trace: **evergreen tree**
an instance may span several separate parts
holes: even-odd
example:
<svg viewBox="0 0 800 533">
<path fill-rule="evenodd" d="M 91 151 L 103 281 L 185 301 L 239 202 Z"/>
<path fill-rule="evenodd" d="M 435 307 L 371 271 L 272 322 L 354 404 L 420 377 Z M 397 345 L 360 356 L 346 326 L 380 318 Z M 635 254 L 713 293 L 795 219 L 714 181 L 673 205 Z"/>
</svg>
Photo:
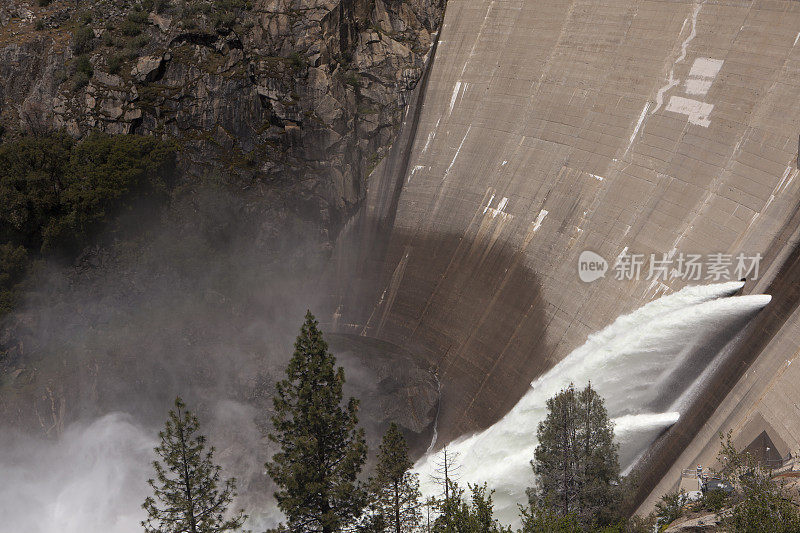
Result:
<svg viewBox="0 0 800 533">
<path fill-rule="evenodd" d="M 434 473 L 431 475 L 432 481 L 442 487 L 441 499 L 446 502 L 450 496 L 449 492 L 452 482 L 457 483 L 459 479 L 459 474 L 461 466 L 458 462 L 459 453 L 448 450 L 447 444 L 440 452 L 435 462 Z"/>
<path fill-rule="evenodd" d="M 721 514 L 723 524 L 727 531 L 734 533 L 759 533 L 768 531 L 772 533 L 797 533 L 800 529 L 800 515 L 784 482 L 774 479 L 771 470 L 763 465 L 747 452 L 738 451 L 732 442 L 730 433 L 725 437 L 720 436 L 722 446 L 717 458 L 722 467 L 721 472 L 733 484 L 736 490 L 732 498 L 730 511 Z"/>
<path fill-rule="evenodd" d="M 561 516 L 575 515 L 584 526 L 591 527 L 607 524 L 611 518 L 605 515 L 613 509 L 619 475 L 617 448 L 613 441 L 613 427 L 609 419 L 602 399 L 589 385 L 579 392 L 571 385 L 547 401 L 548 414 L 545 420 L 539 424 L 537 432 L 539 442 L 532 465 L 536 478 L 536 486 L 528 491 L 534 505 L 556 513 Z"/>
<path fill-rule="evenodd" d="M 228 507 L 235 496 L 235 478 L 228 479 L 220 486 L 220 467 L 213 463 L 213 447 L 205 453 L 205 437 L 197 434 L 199 427 L 198 418 L 188 410 L 180 398 L 176 398 L 174 410 L 170 410 L 165 429 L 159 433 L 161 443 L 155 450 L 160 459 L 153 462 L 157 477 L 148 481 L 155 495 L 145 499 L 143 506 L 149 517 L 141 523 L 147 533 L 214 533 L 237 530 L 241 527 L 246 518 L 242 511 L 232 517 L 226 518 Z"/>
<path fill-rule="evenodd" d="M 288 526 L 291 531 L 317 531 L 329 533 L 339 530 L 359 514 L 365 502 L 365 494 L 356 479 L 365 461 L 367 449 L 363 429 L 357 429 L 358 400 L 352 398 L 342 407 L 342 388 L 345 381 L 344 369 L 336 366 L 335 357 L 330 353 L 312 314 L 307 312 L 301 332 L 296 341 L 294 354 L 287 368 L 287 378 L 277 384 L 277 394 L 273 399 L 275 414 L 272 418 L 274 432 L 268 436 L 281 447 L 267 465 L 268 472 L 279 488 L 275 495 L 280 508 L 288 518 Z"/>
<path fill-rule="evenodd" d="M 379 453 L 375 477 L 370 481 L 372 502 L 375 530 L 397 533 L 415 531 L 421 523 L 420 501 L 421 495 L 419 488 L 418 475 L 409 471 L 412 465 L 408 455 L 407 444 L 397 425 L 392 423 L 383 438 Z"/>
<path fill-rule="evenodd" d="M 549 509 L 533 505 L 526 509 L 520 506 L 520 510 L 522 527 L 519 533 L 583 533 L 584 530 L 579 523 L 575 515 L 571 514 L 564 516 L 558 514 Z"/>
<path fill-rule="evenodd" d="M 512 529 L 500 525 L 498 521 L 493 518 L 493 508 L 492 491 L 488 491 L 485 483 L 481 485 L 468 485 L 472 493 L 469 504 L 464 495 L 464 490 L 459 487 L 457 483 L 450 481 L 447 496 L 440 501 L 439 509 L 440 515 L 434 520 L 433 533 L 510 533 Z"/>
</svg>

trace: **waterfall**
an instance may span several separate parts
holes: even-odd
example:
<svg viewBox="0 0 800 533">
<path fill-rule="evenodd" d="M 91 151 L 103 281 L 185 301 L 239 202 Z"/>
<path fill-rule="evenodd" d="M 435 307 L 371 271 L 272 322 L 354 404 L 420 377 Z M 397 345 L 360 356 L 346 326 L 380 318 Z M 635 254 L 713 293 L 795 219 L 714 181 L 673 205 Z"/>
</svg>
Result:
<svg viewBox="0 0 800 533">
<path fill-rule="evenodd" d="M 426 451 L 426 454 L 429 454 L 434 451 L 438 438 L 438 429 L 439 417 L 441 409 L 441 383 L 438 377 L 438 374 L 434 372 L 433 375 L 435 379 L 437 386 L 437 409 L 434 421 L 432 438 L 429 446 Z"/>
<path fill-rule="evenodd" d="M 699 378 L 728 341 L 735 336 L 752 316 L 771 300 L 767 295 L 732 296 L 744 286 L 740 281 L 702 286 L 692 286 L 649 303 L 627 315 L 621 316 L 602 330 L 589 336 L 586 342 L 532 383 L 530 389 L 508 414 L 484 431 L 457 439 L 447 447 L 459 455 L 461 484 L 487 482 L 490 489 L 495 489 L 495 514 L 504 523 L 518 525 L 517 504 L 526 502 L 525 489 L 534 483 L 530 462 L 537 444 L 536 429 L 546 415 L 545 401 L 573 382 L 577 388 L 590 383 L 605 400 L 609 415 L 614 421 L 616 438 L 620 445 L 620 464 L 623 469 L 629 468 L 663 430 L 676 422 L 685 399 L 701 383 Z M 432 482 L 431 473 L 435 467 L 436 453 L 428 453 L 417 462 L 414 469 L 419 475 L 423 495 L 438 495 L 440 489 Z"/>
</svg>

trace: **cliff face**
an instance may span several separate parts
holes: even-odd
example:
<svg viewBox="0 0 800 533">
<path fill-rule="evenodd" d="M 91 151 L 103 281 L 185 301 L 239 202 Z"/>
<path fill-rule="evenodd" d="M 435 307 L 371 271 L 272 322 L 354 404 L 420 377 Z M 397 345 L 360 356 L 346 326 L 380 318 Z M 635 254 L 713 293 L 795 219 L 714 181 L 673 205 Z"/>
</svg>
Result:
<svg viewBox="0 0 800 533">
<path fill-rule="evenodd" d="M 54 2 L 42 8 L 35 2 L 15 2 L 0 8 L 0 107 L 6 135 L 63 128 L 77 137 L 94 128 L 108 132 L 168 135 L 181 142 L 181 166 L 187 175 L 217 174 L 244 187 L 254 186 L 281 196 L 301 218 L 317 221 L 322 241 L 326 241 L 364 196 L 365 178 L 386 152 L 396 133 L 408 96 L 415 87 L 442 16 L 443 4 L 440 0 L 391 1 L 381 0 L 258 0 L 254 2 L 231 0 L 174 0 L 170 2 Z"/>
<path fill-rule="evenodd" d="M 120 2 L 98 1 L 17 2 L 0 6 L 0 124 L 5 139 L 62 129 L 79 138 L 94 129 L 113 134 L 153 134 L 178 143 L 178 174 L 168 208 L 149 221 L 136 213 L 124 214 L 119 222 L 128 240 L 106 235 L 69 265 L 40 265 L 37 281 L 18 310 L 0 322 L 0 421 L 56 435 L 73 419 L 115 409 L 159 414 L 168 396 L 180 393 L 202 410 L 225 398 L 260 407 L 256 424 L 267 426 L 272 383 L 282 374 L 301 315 L 318 300 L 310 276 L 326 262 L 331 241 L 364 197 L 368 174 L 387 153 L 397 133 L 409 99 L 420 78 L 444 12 L 441 0 L 289 0 L 285 1 L 189 0 Z M 369 411 L 368 430 L 375 439 L 389 416 L 420 435 L 415 444 L 425 447 L 437 400 L 435 379 L 423 368 L 400 369 L 412 376 L 395 384 L 390 361 L 364 368 L 365 349 L 341 353 L 355 394 L 366 393 L 381 409 Z M 380 380 L 393 382 L 385 391 L 374 388 Z"/>
</svg>

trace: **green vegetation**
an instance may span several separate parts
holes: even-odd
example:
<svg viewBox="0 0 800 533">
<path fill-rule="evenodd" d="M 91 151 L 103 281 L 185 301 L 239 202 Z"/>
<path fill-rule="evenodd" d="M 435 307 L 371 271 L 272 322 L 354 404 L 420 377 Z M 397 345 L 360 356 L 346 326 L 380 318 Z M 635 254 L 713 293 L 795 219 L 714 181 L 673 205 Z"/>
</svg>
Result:
<svg viewBox="0 0 800 533">
<path fill-rule="evenodd" d="M 113 54 L 115 55 L 110 56 L 107 63 L 107 68 L 110 74 L 117 74 L 119 71 L 124 61 L 123 57 L 117 54 Z"/>
<path fill-rule="evenodd" d="M 722 523 L 730 533 L 759 533 L 767 531 L 774 533 L 795 533 L 800 531 L 800 513 L 789 497 L 783 484 L 772 477 L 772 472 L 762 465 L 749 454 L 738 451 L 732 443 L 730 432 L 724 439 L 721 435 L 721 450 L 718 457 L 722 473 L 737 489 L 731 499 L 731 511 L 722 516 Z"/>
<path fill-rule="evenodd" d="M 77 28 L 73 34 L 72 48 L 76 55 L 85 54 L 91 52 L 93 48 L 94 38 L 94 33 L 91 27 L 84 25 Z"/>
<path fill-rule="evenodd" d="M 685 491 L 673 491 L 662 496 L 660 500 L 656 504 L 655 509 L 655 516 L 657 517 L 659 524 L 666 525 L 674 521 L 683 516 L 685 505 L 689 502 L 688 497 Z"/>
<path fill-rule="evenodd" d="M 74 67 L 75 71 L 73 77 L 73 90 L 79 90 L 87 85 L 93 74 L 93 67 L 89 59 L 88 55 L 79 55 L 74 62 Z"/>
<path fill-rule="evenodd" d="M 346 531 L 369 533 L 511 533 L 512 529 L 494 519 L 493 491 L 485 484 L 467 484 L 466 490 L 457 484 L 458 458 L 445 447 L 440 454 L 434 479 L 442 488 L 440 496 L 422 501 L 417 475 L 413 472 L 405 439 L 397 424 L 391 423 L 382 439 L 372 477 L 365 484 L 358 481 L 367 453 L 363 430 L 358 428 L 356 398 L 343 403 L 344 372 L 330 353 L 314 318 L 309 311 L 295 344 L 295 351 L 274 397 L 273 432 L 268 436 L 281 447 L 266 467 L 278 487 L 277 502 L 289 522 L 276 531 L 336 533 Z M 616 445 L 603 400 L 590 385 L 579 391 L 571 384 L 546 402 L 548 414 L 537 430 L 539 441 L 532 463 L 537 485 L 529 489 L 529 506 L 520 507 L 521 533 L 650 533 L 657 525 L 660 532 L 688 512 L 706 510 L 717 513 L 728 533 L 800 532 L 800 515 L 781 484 L 748 455 L 737 451 L 727 437 L 719 456 L 724 476 L 736 489 L 732 496 L 718 489 L 705 494 L 701 500 L 691 504 L 685 491 L 664 494 L 651 516 L 626 518 L 621 510 L 630 480 L 620 479 Z M 149 518 L 144 524 L 147 532 L 200 531 L 229 531 L 243 526 L 243 511 L 231 518 L 225 511 L 235 495 L 233 479 L 218 490 L 220 468 L 213 465 L 211 452 L 203 456 L 204 439 L 192 436 L 198 429 L 197 420 L 178 399 L 156 450 L 165 465 L 155 464 L 158 481 L 149 480 L 156 496 L 144 502 Z M 191 509 L 219 509 L 213 526 L 191 526 Z M 0 249 L 0 260 L 14 263 L 17 251 Z M 156 507 L 156 497 L 167 504 L 163 509 Z M 188 493 L 199 502 L 192 508 Z"/>
<path fill-rule="evenodd" d="M 704 493 L 703 498 L 698 503 L 699 509 L 708 511 L 718 513 L 729 504 L 728 494 L 724 491 L 717 489 L 711 490 Z"/>
<path fill-rule="evenodd" d="M 435 520 L 432 531 L 436 533 L 510 533 L 511 529 L 500 525 L 498 521 L 493 518 L 493 510 L 492 491 L 488 491 L 486 485 L 468 485 L 471 493 L 469 500 L 465 497 L 464 492 L 455 482 L 448 480 L 448 489 L 444 498 L 438 502 L 439 515 Z"/>
<path fill-rule="evenodd" d="M 613 427 L 608 417 L 603 401 L 590 385 L 579 392 L 571 385 L 547 401 L 548 415 L 539 425 L 537 432 L 539 442 L 532 465 L 537 480 L 536 485 L 529 490 L 529 497 L 536 516 L 553 513 L 562 517 L 575 516 L 582 526 L 592 528 L 610 525 L 617 517 L 610 511 L 618 506 L 616 486 L 619 480 L 619 466 L 616 446 L 613 439 Z"/>
<path fill-rule="evenodd" d="M 378 457 L 378 463 L 375 470 L 375 477 L 369 480 L 369 501 L 365 528 L 372 532 L 384 531 L 398 533 L 415 530 L 422 522 L 418 476 L 409 471 L 412 466 L 405 439 L 396 424 L 392 423 L 383 438 Z"/>
<path fill-rule="evenodd" d="M 268 472 L 280 489 L 275 494 L 279 507 L 286 514 L 291 531 L 320 531 L 327 533 L 337 531 L 358 516 L 366 500 L 363 488 L 357 479 L 366 458 L 367 449 L 363 429 L 357 429 L 358 400 L 352 398 L 342 407 L 342 389 L 345 379 L 343 367 L 336 367 L 336 357 L 330 353 L 312 314 L 308 312 L 296 342 L 294 354 L 287 368 L 287 378 L 276 385 L 277 393 L 273 399 L 275 414 L 271 419 L 275 430 L 268 436 L 281 447 L 267 465 Z"/>
<path fill-rule="evenodd" d="M 45 254 L 72 257 L 95 238 L 120 212 L 130 209 L 135 202 L 145 199 L 160 201 L 166 198 L 168 175 L 171 171 L 175 147 L 170 143 L 150 137 L 131 135 L 114 136 L 100 133 L 91 134 L 78 142 L 63 132 L 40 136 L 29 136 L 0 144 L 0 313 L 10 311 L 17 296 L 20 282 L 32 260 Z"/>
<path fill-rule="evenodd" d="M 159 433 L 160 443 L 155 449 L 158 459 L 152 463 L 157 477 L 147 481 L 153 491 L 153 496 L 148 497 L 142 506 L 148 514 L 147 519 L 141 523 L 146 533 L 217 533 L 238 530 L 247 518 L 242 511 L 228 518 L 228 508 L 236 494 L 236 481 L 232 478 L 220 483 L 220 467 L 213 463 L 214 447 L 205 452 L 205 438 L 198 434 L 199 424 L 197 417 L 188 410 L 181 399 L 176 398 L 174 410 L 170 410 L 164 430 Z"/>
</svg>

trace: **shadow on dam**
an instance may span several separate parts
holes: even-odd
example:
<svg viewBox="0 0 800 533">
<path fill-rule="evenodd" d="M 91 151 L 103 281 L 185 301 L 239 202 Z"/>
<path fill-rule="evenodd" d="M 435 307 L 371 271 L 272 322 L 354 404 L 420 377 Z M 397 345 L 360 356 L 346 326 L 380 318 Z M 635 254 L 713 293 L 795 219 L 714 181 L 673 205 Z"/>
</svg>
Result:
<svg viewBox="0 0 800 533">
<path fill-rule="evenodd" d="M 340 344 L 344 338 L 352 350 L 358 345 L 374 352 L 375 342 L 383 343 L 437 377 L 440 385 L 438 424 L 439 443 L 488 427 L 511 409 L 530 387 L 531 381 L 554 365 L 546 338 L 546 305 L 537 276 L 525 263 L 525 257 L 508 243 L 485 236 L 445 234 L 422 235 L 393 232 L 383 241 L 371 235 L 365 243 L 361 231 L 350 231 L 339 244 L 328 287 L 332 287 L 322 325 Z"/>
</svg>

